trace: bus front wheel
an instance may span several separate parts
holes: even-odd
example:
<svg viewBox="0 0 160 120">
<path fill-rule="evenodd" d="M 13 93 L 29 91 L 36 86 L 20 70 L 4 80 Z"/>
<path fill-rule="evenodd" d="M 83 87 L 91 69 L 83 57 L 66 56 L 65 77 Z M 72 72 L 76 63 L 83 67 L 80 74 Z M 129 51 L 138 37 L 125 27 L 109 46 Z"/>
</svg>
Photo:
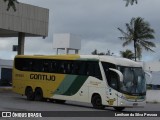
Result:
<svg viewBox="0 0 160 120">
<path fill-rule="evenodd" d="M 37 101 L 42 101 L 43 99 L 43 93 L 41 89 L 42 88 L 36 88 L 35 93 L 34 92 L 35 97 L 34 100 Z"/>
<path fill-rule="evenodd" d="M 106 107 L 102 105 L 102 101 L 100 95 L 96 94 L 92 96 L 92 98 L 91 102 L 94 108 L 99 109 L 104 109 Z"/>
<path fill-rule="evenodd" d="M 25 91 L 25 94 L 27 98 L 27 100 L 34 100 L 34 93 L 31 87 L 27 87 Z"/>
<path fill-rule="evenodd" d="M 67 101 L 63 100 L 57 100 L 56 98 L 55 102 L 59 104 L 63 104 Z"/>
</svg>

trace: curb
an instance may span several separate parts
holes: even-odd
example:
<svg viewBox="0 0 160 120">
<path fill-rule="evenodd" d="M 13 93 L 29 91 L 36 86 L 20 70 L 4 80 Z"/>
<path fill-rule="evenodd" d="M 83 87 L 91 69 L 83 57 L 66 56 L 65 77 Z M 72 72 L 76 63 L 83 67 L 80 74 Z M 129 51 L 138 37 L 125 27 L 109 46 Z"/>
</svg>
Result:
<svg viewBox="0 0 160 120">
<path fill-rule="evenodd" d="M 0 87 L 0 92 L 11 92 L 12 91 L 12 87 Z"/>
</svg>

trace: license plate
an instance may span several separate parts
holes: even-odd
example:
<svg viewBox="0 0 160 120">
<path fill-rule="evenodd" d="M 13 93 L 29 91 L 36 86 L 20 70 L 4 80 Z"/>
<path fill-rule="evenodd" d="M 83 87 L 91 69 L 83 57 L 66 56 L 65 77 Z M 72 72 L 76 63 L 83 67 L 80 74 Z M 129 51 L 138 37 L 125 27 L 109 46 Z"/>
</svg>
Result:
<svg viewBox="0 0 160 120">
<path fill-rule="evenodd" d="M 133 106 L 138 106 L 138 103 L 133 103 Z"/>
</svg>

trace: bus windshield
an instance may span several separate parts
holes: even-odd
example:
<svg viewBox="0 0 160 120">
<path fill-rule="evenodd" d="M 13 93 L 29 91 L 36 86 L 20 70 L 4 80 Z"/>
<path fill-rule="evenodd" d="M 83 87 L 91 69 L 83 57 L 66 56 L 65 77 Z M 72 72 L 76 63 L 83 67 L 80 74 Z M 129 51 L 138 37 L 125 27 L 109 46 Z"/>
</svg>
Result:
<svg viewBox="0 0 160 120">
<path fill-rule="evenodd" d="M 123 81 L 121 81 L 120 90 L 121 91 L 125 93 L 127 93 L 133 95 L 142 95 L 146 93 L 146 87 L 145 83 L 146 85 L 145 75 L 143 69 L 140 67 L 132 67 L 118 66 L 118 70 L 121 71 L 122 75 L 123 73 Z"/>
</svg>

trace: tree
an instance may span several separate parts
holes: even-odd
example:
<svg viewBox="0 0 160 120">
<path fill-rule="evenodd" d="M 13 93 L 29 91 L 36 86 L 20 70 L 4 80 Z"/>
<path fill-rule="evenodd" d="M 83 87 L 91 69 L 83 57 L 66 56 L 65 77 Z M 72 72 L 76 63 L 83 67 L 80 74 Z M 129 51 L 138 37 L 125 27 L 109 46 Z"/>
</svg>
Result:
<svg viewBox="0 0 160 120">
<path fill-rule="evenodd" d="M 139 0 L 123 0 L 126 1 L 126 8 L 130 3 L 132 6 L 135 2 L 137 5 L 138 1 Z"/>
<path fill-rule="evenodd" d="M 106 55 L 111 56 L 115 53 L 111 53 L 110 50 L 107 50 L 107 53 L 101 52 L 99 53 L 96 48 L 93 52 L 90 53 L 93 55 Z"/>
<path fill-rule="evenodd" d="M 125 58 L 132 59 L 134 58 L 134 54 L 131 50 L 127 49 L 126 51 L 120 51 L 121 56 Z"/>
<path fill-rule="evenodd" d="M 98 55 L 97 49 L 96 49 L 92 52 L 90 53 L 93 55 Z"/>
<path fill-rule="evenodd" d="M 105 55 L 105 53 L 101 52 L 99 54 L 96 48 L 93 52 L 90 53 L 93 55 Z"/>
<path fill-rule="evenodd" d="M 111 56 L 113 56 L 115 54 L 109 50 L 108 49 L 106 55 Z"/>
<path fill-rule="evenodd" d="M 4 2 L 8 2 L 7 12 L 8 10 L 9 12 L 10 7 L 12 7 L 14 11 L 16 11 L 16 7 L 15 4 L 20 2 L 16 1 L 18 0 L 4 0 Z"/>
<path fill-rule="evenodd" d="M 132 18 L 130 22 L 131 23 L 126 23 L 126 31 L 121 30 L 123 29 L 118 28 L 118 30 L 122 33 L 123 37 L 119 37 L 120 39 L 126 41 L 123 43 L 123 47 L 127 46 L 128 45 L 133 42 L 134 44 L 135 62 L 137 57 L 140 59 L 142 56 L 142 48 L 146 49 L 144 50 L 155 52 L 150 48 L 152 47 L 156 47 L 156 45 L 151 41 L 149 40 L 154 39 L 154 31 L 151 27 L 150 29 L 150 24 L 148 22 L 144 21 L 144 19 L 140 17 L 136 17 L 138 18 Z"/>
</svg>

